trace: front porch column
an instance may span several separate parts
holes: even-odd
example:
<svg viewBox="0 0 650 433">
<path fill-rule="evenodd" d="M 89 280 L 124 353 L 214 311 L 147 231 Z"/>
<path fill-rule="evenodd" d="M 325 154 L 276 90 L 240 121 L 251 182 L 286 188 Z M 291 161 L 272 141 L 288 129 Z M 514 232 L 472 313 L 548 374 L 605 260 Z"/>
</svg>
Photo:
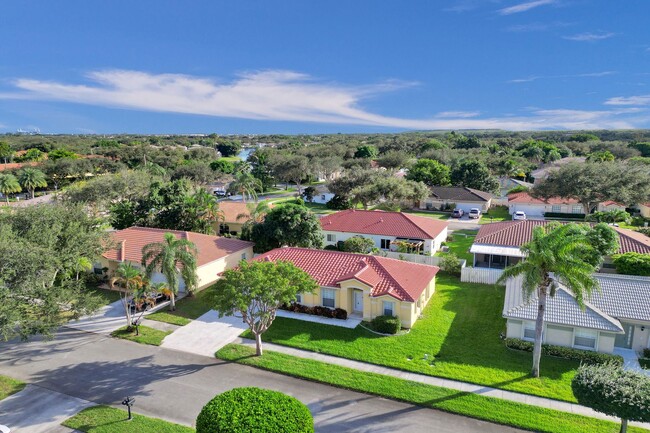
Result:
<svg viewBox="0 0 650 433">
<path fill-rule="evenodd" d="M 488 268 L 491 269 L 492 267 L 492 254 L 490 254 L 489 257 Z"/>
</svg>

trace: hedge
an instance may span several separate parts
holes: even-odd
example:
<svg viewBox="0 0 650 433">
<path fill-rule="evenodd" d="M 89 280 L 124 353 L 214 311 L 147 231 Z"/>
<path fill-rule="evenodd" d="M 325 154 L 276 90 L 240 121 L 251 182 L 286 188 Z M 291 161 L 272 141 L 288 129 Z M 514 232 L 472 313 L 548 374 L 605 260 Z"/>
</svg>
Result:
<svg viewBox="0 0 650 433">
<path fill-rule="evenodd" d="M 623 358 L 618 355 L 609 354 L 585 350 L 575 349 L 569 347 L 545 344 L 542 344 L 542 354 L 572 360 L 576 360 L 586 364 L 599 365 L 607 363 L 612 363 L 619 366 L 623 366 Z M 531 352 L 533 351 L 534 343 L 529 341 L 513 338 L 507 338 L 505 341 L 507 347 L 513 349 Z"/>
<path fill-rule="evenodd" d="M 650 370 L 650 358 L 641 358 L 640 357 L 639 362 L 640 365 L 643 369 Z"/>
<path fill-rule="evenodd" d="M 314 433 L 314 427 L 313 418 L 308 408 L 297 399 L 279 392 L 253 387 L 246 387 L 242 388 L 234 388 L 215 397 L 203 407 L 196 420 L 196 433 L 246 433 L 250 432 L 263 433 Z"/>
<path fill-rule="evenodd" d="M 401 322 L 399 318 L 394 316 L 386 315 L 382 315 L 374 318 L 370 323 L 373 330 L 380 333 L 389 334 L 397 334 L 401 329 Z"/>
<path fill-rule="evenodd" d="M 280 307 L 281 309 L 298 313 L 314 315 L 345 320 L 347 319 L 348 315 L 347 310 L 339 308 L 332 309 L 327 307 L 321 306 L 315 306 L 311 307 L 307 306 L 297 303 L 293 303 L 289 305 L 283 305 Z"/>
<path fill-rule="evenodd" d="M 562 213 L 549 212 L 545 212 L 544 215 L 545 217 L 550 218 L 569 219 L 584 220 L 586 215 L 584 214 Z"/>
<path fill-rule="evenodd" d="M 648 254 L 644 254 L 633 252 L 628 252 L 623 254 L 617 254 L 613 256 L 614 266 L 619 274 L 642 276 L 650 276 L 650 257 Z"/>
</svg>

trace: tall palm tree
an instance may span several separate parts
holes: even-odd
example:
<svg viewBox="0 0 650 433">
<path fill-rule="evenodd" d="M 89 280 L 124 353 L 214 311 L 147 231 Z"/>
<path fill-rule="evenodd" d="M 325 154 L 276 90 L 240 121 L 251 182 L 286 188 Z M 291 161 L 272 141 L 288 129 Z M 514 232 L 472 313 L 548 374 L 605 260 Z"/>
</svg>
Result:
<svg viewBox="0 0 650 433">
<path fill-rule="evenodd" d="M 205 234 L 214 234 L 214 222 L 223 221 L 224 217 L 223 213 L 219 208 L 217 197 L 200 187 L 194 194 L 187 198 L 186 203 L 189 209 L 189 213 L 195 220 L 193 231 L 198 231 Z"/>
<path fill-rule="evenodd" d="M 252 198 L 255 201 L 257 201 L 257 190 L 262 190 L 262 182 L 250 173 L 248 172 L 241 172 L 236 175 L 235 180 L 231 184 L 230 188 L 236 191 L 242 195 L 242 199 L 245 204 L 246 202 L 246 197 Z"/>
<path fill-rule="evenodd" d="M 175 311 L 175 297 L 179 288 L 179 275 L 182 276 L 188 291 L 192 291 L 195 287 L 197 283 L 197 278 L 196 271 L 197 267 L 196 256 L 198 252 L 196 246 L 190 241 L 186 239 L 178 239 L 171 233 L 165 233 L 163 242 L 145 245 L 142 250 L 142 265 L 145 267 L 147 275 L 151 276 L 155 272 L 160 272 L 165 276 L 168 287 L 171 293 L 171 302 L 170 309 Z"/>
<path fill-rule="evenodd" d="M 118 288 L 120 289 L 120 297 L 124 308 L 128 328 L 132 327 L 132 318 L 130 300 L 139 296 L 137 296 L 147 284 L 140 270 L 135 267 L 129 262 L 121 262 L 116 271 L 116 276 L 110 280 L 110 284 L 113 289 Z"/>
<path fill-rule="evenodd" d="M 567 287 L 572 293 L 579 305 L 584 309 L 584 298 L 598 288 L 598 284 L 592 275 L 597 269 L 595 265 L 587 262 L 585 258 L 587 254 L 594 254 L 594 249 L 582 229 L 576 224 L 568 224 L 562 225 L 550 224 L 545 227 L 536 227 L 533 232 L 531 241 L 521 247 L 525 259 L 505 269 L 498 282 L 503 284 L 508 278 L 522 276 L 522 289 L 527 300 L 536 294 L 538 307 L 536 320 L 533 356 L 533 365 L 531 373 L 533 377 L 539 377 L 542 339 L 547 298 L 554 296 L 560 283 Z"/>
<path fill-rule="evenodd" d="M 34 192 L 36 188 L 42 187 L 46 187 L 47 183 L 45 174 L 41 171 L 37 169 L 31 168 L 25 168 L 18 173 L 18 178 L 21 185 L 30 192 L 32 200 L 34 197 Z"/>
<path fill-rule="evenodd" d="M 264 200 L 256 203 L 248 203 L 247 206 L 248 212 L 239 214 L 237 215 L 236 220 L 238 221 L 246 219 L 242 227 L 240 236 L 242 240 L 249 240 L 251 231 L 253 226 L 254 225 L 262 222 L 267 213 L 271 210 L 270 203 L 268 200 Z"/>
<path fill-rule="evenodd" d="M 0 192 L 5 196 L 7 204 L 9 201 L 9 194 L 14 193 L 20 192 L 22 189 L 18 180 L 14 175 L 10 174 L 0 174 Z"/>
</svg>

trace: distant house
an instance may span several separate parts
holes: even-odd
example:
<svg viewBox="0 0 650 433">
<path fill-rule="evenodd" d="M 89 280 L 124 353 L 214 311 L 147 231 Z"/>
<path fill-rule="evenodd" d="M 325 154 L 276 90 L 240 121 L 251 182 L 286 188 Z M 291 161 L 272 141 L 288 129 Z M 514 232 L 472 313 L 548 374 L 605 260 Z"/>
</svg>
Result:
<svg viewBox="0 0 650 433">
<path fill-rule="evenodd" d="M 650 202 L 646 203 L 638 204 L 637 206 L 640 212 L 640 215 L 645 218 L 650 218 Z"/>
<path fill-rule="evenodd" d="M 626 207 L 624 204 L 618 203 L 614 201 L 609 200 L 604 202 L 599 203 L 597 207 L 597 211 L 602 212 L 606 212 L 618 210 L 621 211 L 625 211 Z"/>
<path fill-rule="evenodd" d="M 508 210 L 511 215 L 522 210 L 528 217 L 542 217 L 547 213 L 581 214 L 585 214 L 585 209 L 577 200 L 568 198 L 554 197 L 548 199 L 534 198 L 527 192 L 511 193 L 508 197 Z"/>
<path fill-rule="evenodd" d="M 519 187 L 523 187 L 529 189 L 533 188 L 533 184 L 525 181 L 513 178 L 505 177 L 499 178 L 500 198 L 507 198 L 508 192 L 514 188 Z"/>
<path fill-rule="evenodd" d="M 520 247 L 532 239 L 533 228 L 540 226 L 545 226 L 550 221 L 534 220 L 517 220 L 500 222 L 482 225 L 479 230 L 470 249 L 470 253 L 474 254 L 473 266 L 496 269 L 501 269 L 521 261 L 525 256 Z M 618 254 L 633 252 L 644 254 L 650 254 L 650 238 L 636 231 L 614 227 L 618 235 L 619 247 Z M 611 258 L 605 258 L 601 272 L 614 272 Z"/>
<path fill-rule="evenodd" d="M 372 239 L 380 250 L 397 251 L 399 243 L 403 242 L 409 245 L 409 252 L 432 255 L 439 250 L 442 242 L 446 240 L 448 222 L 400 212 L 369 211 L 363 210 L 344 210 L 324 217 L 320 220 L 325 239 L 325 245 L 337 245 L 337 243 L 353 237 L 360 236 Z"/>
<path fill-rule="evenodd" d="M 194 243 L 198 249 L 197 265 L 198 289 L 202 289 L 216 282 L 219 273 L 237 266 L 239 262 L 253 257 L 253 243 L 235 239 L 214 236 L 191 232 L 139 227 L 132 227 L 114 232 L 110 235 L 116 248 L 105 251 L 99 261 L 94 266 L 96 272 L 100 272 L 104 268 L 108 268 L 107 275 L 112 276 L 121 262 L 130 262 L 137 267 L 141 267 L 142 249 L 145 245 L 163 241 L 165 233 L 172 233 L 177 239 L 186 239 Z M 154 282 L 165 281 L 164 275 L 157 273 L 151 277 Z M 185 283 L 180 279 L 180 292 L 185 291 Z"/>
<path fill-rule="evenodd" d="M 227 200 L 219 201 L 219 210 L 223 213 L 223 218 L 220 222 L 215 222 L 213 229 L 218 233 L 222 235 L 229 234 L 235 236 L 239 235 L 241 233 L 242 227 L 246 222 L 250 220 L 250 211 L 246 203 L 242 202 L 238 202 Z M 273 204 L 269 204 L 269 208 L 273 208 Z"/>
<path fill-rule="evenodd" d="M 376 256 L 347 253 L 332 251 L 287 247 L 272 250 L 255 258 L 256 261 L 289 261 L 316 280 L 320 287 L 314 294 L 303 294 L 298 297 L 297 302 L 308 306 L 323 306 L 331 308 L 342 308 L 352 315 L 368 320 L 381 315 L 392 315 L 400 318 L 403 326 L 409 328 L 414 324 L 435 291 L 435 277 L 439 269 L 438 267 Z"/>
<path fill-rule="evenodd" d="M 650 346 L 650 278 L 632 276 L 595 274 L 601 290 L 593 292 L 589 299 L 585 299 L 585 309 L 581 309 L 568 288 L 560 284 L 555 296 L 547 299 L 543 337 L 544 343 L 608 353 L 612 353 L 617 349 L 632 349 L 638 352 Z M 529 300 L 524 299 L 521 287 L 521 277 L 511 279 L 507 282 L 503 313 L 503 317 L 507 319 L 507 337 L 534 341 L 537 310 L 537 298 L 534 293 Z"/>
<path fill-rule="evenodd" d="M 326 185 L 322 184 L 318 185 L 314 185 L 312 186 L 315 190 L 311 203 L 325 204 L 333 198 L 335 194 L 330 192 Z"/>
<path fill-rule="evenodd" d="M 537 169 L 531 172 L 531 177 L 535 178 L 534 179 L 534 184 L 536 185 L 540 183 L 549 176 L 550 173 L 560 168 L 564 165 L 572 163 L 584 163 L 587 159 L 584 157 L 566 157 L 541 166 Z"/>
<path fill-rule="evenodd" d="M 436 186 L 430 188 L 431 195 L 420 203 L 420 208 L 430 210 L 441 210 L 451 207 L 461 209 L 467 213 L 472 208 L 479 208 L 482 212 L 486 212 L 490 208 L 493 195 L 489 193 L 466 187 L 449 186 Z"/>
</svg>

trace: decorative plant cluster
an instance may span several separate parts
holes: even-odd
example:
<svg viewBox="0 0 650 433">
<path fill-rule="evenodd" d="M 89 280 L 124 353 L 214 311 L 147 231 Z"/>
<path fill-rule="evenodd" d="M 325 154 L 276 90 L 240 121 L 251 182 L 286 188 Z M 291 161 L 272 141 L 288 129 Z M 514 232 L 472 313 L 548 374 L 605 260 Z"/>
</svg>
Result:
<svg viewBox="0 0 650 433">
<path fill-rule="evenodd" d="M 401 329 L 401 322 L 399 318 L 394 316 L 386 315 L 382 315 L 374 318 L 370 323 L 373 330 L 380 333 L 389 334 L 397 334 Z"/>
<path fill-rule="evenodd" d="M 281 306 L 281 309 L 298 313 L 314 315 L 345 320 L 347 319 L 348 315 L 347 310 L 339 308 L 332 309 L 327 307 L 321 306 L 312 306 L 314 307 L 307 306 L 297 303 L 293 303 Z"/>
<path fill-rule="evenodd" d="M 576 360 L 586 364 L 593 364 L 598 365 L 607 363 L 611 363 L 615 365 L 623 365 L 623 359 L 621 356 L 571 348 L 562 346 L 543 344 L 542 349 L 543 354 L 572 360 Z M 505 340 L 507 348 L 531 352 L 533 351 L 533 342 L 526 341 L 514 338 L 509 338 Z"/>
</svg>

